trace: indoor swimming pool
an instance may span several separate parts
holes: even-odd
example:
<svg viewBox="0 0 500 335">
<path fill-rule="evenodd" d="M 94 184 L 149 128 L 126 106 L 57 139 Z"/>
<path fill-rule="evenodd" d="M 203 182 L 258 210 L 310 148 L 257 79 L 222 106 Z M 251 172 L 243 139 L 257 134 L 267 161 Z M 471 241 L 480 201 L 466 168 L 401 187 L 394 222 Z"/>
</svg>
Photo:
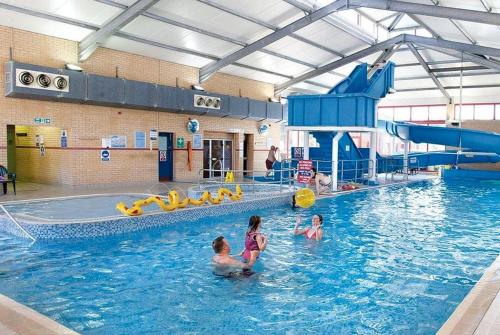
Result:
<svg viewBox="0 0 500 335">
<path fill-rule="evenodd" d="M 238 334 L 399 334 L 434 334 L 446 320 L 499 253 L 500 239 L 500 188 L 493 182 L 435 180 L 373 189 L 320 200 L 309 210 L 281 207 L 200 219 L 116 236 L 31 243 L 0 232 L 0 292 L 83 334 L 210 334 L 215 333 Z M 243 249 L 246 226 L 250 215 L 260 215 L 263 219 L 262 231 L 269 236 L 269 243 L 254 269 L 254 274 L 247 277 L 224 278 L 213 275 L 209 259 L 214 255 L 210 244 L 216 236 L 225 235 L 235 255 Z M 320 243 L 292 235 L 296 215 L 301 215 L 307 224 L 314 213 L 323 214 L 325 237 Z"/>
</svg>

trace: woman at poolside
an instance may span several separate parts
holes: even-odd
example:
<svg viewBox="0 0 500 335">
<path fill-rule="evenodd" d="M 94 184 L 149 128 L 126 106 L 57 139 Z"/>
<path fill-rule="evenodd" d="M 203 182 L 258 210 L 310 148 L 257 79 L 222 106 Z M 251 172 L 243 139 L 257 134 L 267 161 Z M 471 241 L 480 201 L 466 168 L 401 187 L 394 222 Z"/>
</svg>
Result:
<svg viewBox="0 0 500 335">
<path fill-rule="evenodd" d="M 302 220 L 299 214 L 296 219 L 296 223 L 294 229 L 294 235 L 304 235 L 308 239 L 313 239 L 317 241 L 321 240 L 323 236 L 323 231 L 322 227 L 323 221 L 323 217 L 319 214 L 315 214 L 312 219 L 312 226 L 305 229 L 299 229 L 299 225 L 301 224 Z"/>
<path fill-rule="evenodd" d="M 241 254 L 245 261 L 251 266 L 255 263 L 260 254 L 260 253 L 264 251 L 267 245 L 268 239 L 264 234 L 260 233 L 261 221 L 261 216 L 252 216 L 249 220 L 248 230 L 247 230 L 245 238 L 245 249 Z"/>
<path fill-rule="evenodd" d="M 311 183 L 315 185 L 318 196 L 324 193 L 329 193 L 332 181 L 331 177 L 322 173 L 318 172 L 317 172 L 316 168 L 312 168 L 313 174 L 311 179 Z"/>
</svg>

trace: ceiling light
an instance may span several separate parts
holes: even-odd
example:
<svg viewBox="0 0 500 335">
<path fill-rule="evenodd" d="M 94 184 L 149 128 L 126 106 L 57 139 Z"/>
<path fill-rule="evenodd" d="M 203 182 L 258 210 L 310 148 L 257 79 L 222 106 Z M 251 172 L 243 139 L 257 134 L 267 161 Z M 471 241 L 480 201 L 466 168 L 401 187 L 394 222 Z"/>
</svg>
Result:
<svg viewBox="0 0 500 335">
<path fill-rule="evenodd" d="M 204 91 L 206 90 L 201 86 L 196 84 L 192 84 L 194 85 L 191 85 L 191 87 L 193 90 Z"/>
<path fill-rule="evenodd" d="M 79 66 L 74 64 L 69 63 L 65 64 L 65 70 L 69 70 L 81 72 L 84 70 Z"/>
</svg>

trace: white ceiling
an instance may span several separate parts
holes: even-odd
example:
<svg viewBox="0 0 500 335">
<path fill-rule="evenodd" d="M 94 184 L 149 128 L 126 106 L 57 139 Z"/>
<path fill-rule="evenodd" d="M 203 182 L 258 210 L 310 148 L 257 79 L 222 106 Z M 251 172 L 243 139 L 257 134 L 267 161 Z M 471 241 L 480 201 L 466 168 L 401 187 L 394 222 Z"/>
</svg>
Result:
<svg viewBox="0 0 500 335">
<path fill-rule="evenodd" d="M 212 62 L 213 57 L 221 58 L 241 48 L 302 17 L 304 12 L 283 0 L 161 0 L 146 12 L 189 27 L 181 27 L 141 15 L 122 28 L 120 32 L 158 45 L 139 42 L 120 36 L 112 36 L 104 43 L 105 47 L 197 67 L 202 67 Z M 339 54 L 347 55 L 370 46 L 365 41 L 320 19 L 295 33 L 299 37 L 288 36 L 269 45 L 264 50 L 255 52 L 220 70 L 222 72 L 275 84 L 281 84 L 292 78 L 339 59 Z M 0 24 L 26 30 L 76 41 L 80 41 L 124 11 L 123 6 L 133 5 L 136 0 L 0 0 Z M 396 26 L 397 31 L 388 32 L 387 28 L 394 19 L 394 12 L 363 8 L 358 10 L 342 11 L 331 15 L 351 24 L 352 30 L 361 31 L 368 37 L 381 41 L 404 32 L 424 36 L 432 36 L 424 29 L 401 31 L 400 28 L 418 26 L 416 22 L 405 15 Z M 434 84 L 428 75 L 422 66 L 396 67 L 396 89 L 436 88 Z M 459 25 L 480 45 L 500 48 L 500 26 L 458 21 Z M 324 93 L 329 89 L 314 84 L 333 86 L 353 69 L 356 62 L 310 79 L 310 83 L 301 83 L 294 85 L 283 94 L 288 94 L 296 88 Z M 450 19 L 418 15 L 419 19 L 434 30 L 444 39 L 466 43 L 471 43 Z M 455 63 L 429 65 L 434 68 L 460 67 L 460 60 L 431 50 L 418 50 L 427 62 L 455 61 Z M 480 76 L 463 76 L 463 86 L 500 85 L 500 75 L 489 74 Z M 440 0 L 439 5 L 482 11 L 486 11 L 479 0 Z M 437 72 L 438 77 L 444 86 L 460 86 L 459 72 Z M 500 96 L 500 87 L 464 89 L 464 96 L 481 95 Z M 412 52 L 398 50 L 391 59 L 397 64 L 418 63 Z M 318 8 L 328 4 L 333 0 L 299 0 L 304 6 Z M 441 91 L 434 89 L 417 93 L 431 97 L 442 97 Z M 500 0 L 486 0 L 494 12 L 500 12 Z M 413 92 L 401 92 L 391 97 L 407 98 Z M 380 52 L 359 61 L 374 62 Z M 411 2 L 433 5 L 432 0 L 412 0 Z M 458 90 L 451 88 L 449 94 L 459 94 Z M 409 77 L 419 77 L 412 80 L 397 80 Z M 6 8 L 1 4 L 8 4 L 17 8 Z M 253 68 L 242 67 L 237 64 L 247 65 Z M 476 65 L 464 62 L 464 66 Z M 454 73 L 457 77 L 447 77 Z"/>
</svg>

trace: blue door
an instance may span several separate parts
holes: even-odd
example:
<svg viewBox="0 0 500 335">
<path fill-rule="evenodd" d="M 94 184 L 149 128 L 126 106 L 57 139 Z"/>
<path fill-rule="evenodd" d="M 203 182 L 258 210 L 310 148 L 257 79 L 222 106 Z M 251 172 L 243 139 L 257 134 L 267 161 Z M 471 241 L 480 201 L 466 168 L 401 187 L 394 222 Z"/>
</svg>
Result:
<svg viewBox="0 0 500 335">
<path fill-rule="evenodd" d="M 173 133 L 159 132 L 158 143 L 158 152 L 159 174 L 159 181 L 173 181 Z"/>
</svg>

